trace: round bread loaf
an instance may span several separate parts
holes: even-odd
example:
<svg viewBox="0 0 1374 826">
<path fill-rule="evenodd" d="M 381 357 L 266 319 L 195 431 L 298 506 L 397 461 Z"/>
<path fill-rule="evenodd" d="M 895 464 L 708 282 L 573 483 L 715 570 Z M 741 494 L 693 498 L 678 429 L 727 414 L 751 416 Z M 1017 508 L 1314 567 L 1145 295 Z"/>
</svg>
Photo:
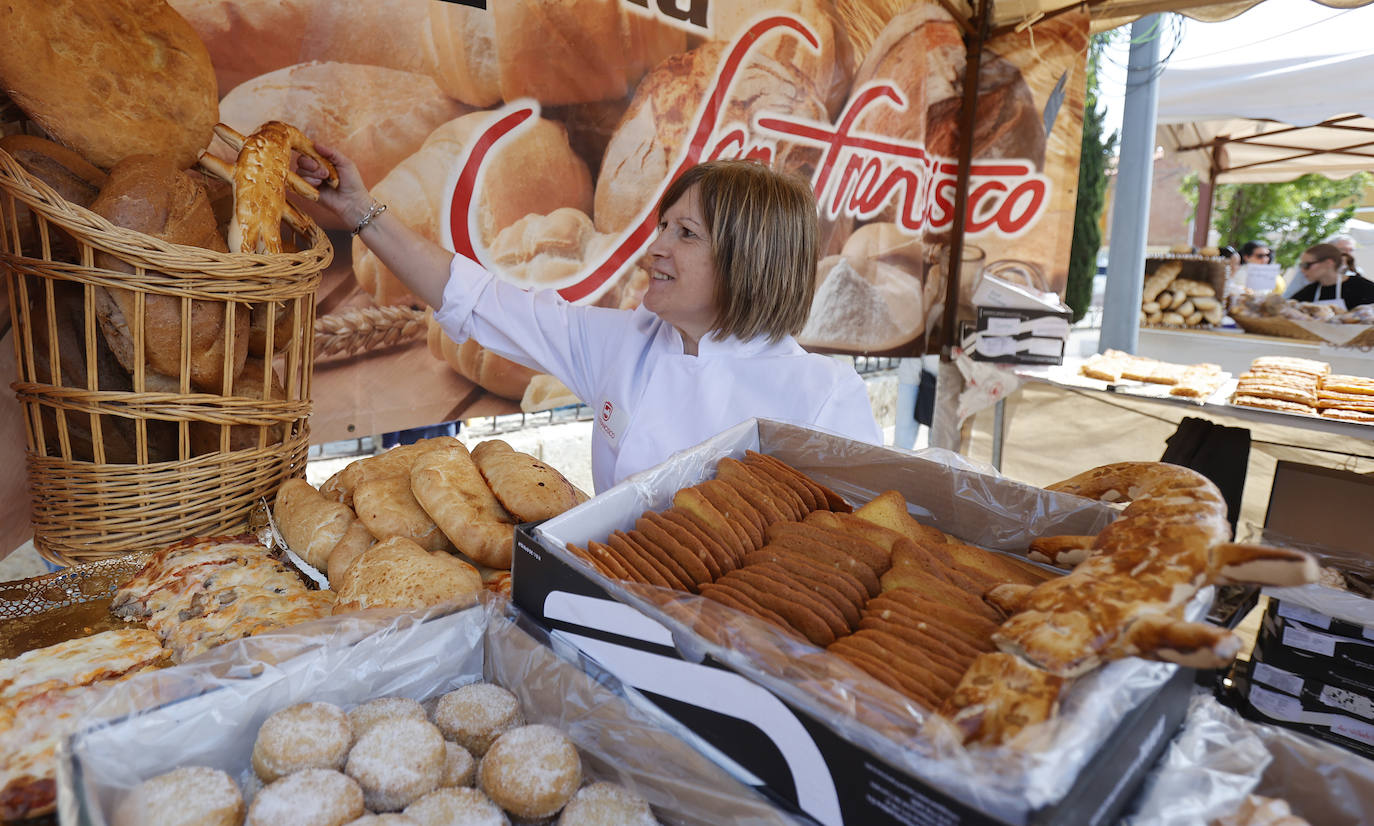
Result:
<svg viewBox="0 0 1374 826">
<path fill-rule="evenodd" d="M 210 140 L 217 117 L 218 92 L 210 56 L 192 27 L 162 0 L 107 0 L 94 4 L 77 0 L 14 0 L 5 5 L 5 45 L 0 51 L 0 86 L 46 132 L 96 166 L 107 169 L 129 155 L 148 153 L 163 156 L 181 170 L 190 167 Z"/>
<path fill-rule="evenodd" d="M 167 242 L 228 252 L 205 191 L 165 156 L 135 155 L 124 159 L 111 169 L 106 183 L 90 209 L 116 225 L 147 234 Z M 198 391 L 224 393 L 225 307 L 221 302 L 192 301 L 188 328 L 191 383 Z M 175 380 L 181 378 L 182 299 L 148 293 L 144 309 L 144 355 L 148 368 Z M 97 288 L 94 299 L 102 331 L 114 355 L 127 370 L 133 373 L 136 357 L 132 320 L 137 309 L 136 296 L 130 290 Z M 250 311 L 246 305 L 237 305 L 233 315 L 234 348 L 230 381 L 240 374 L 248 354 Z M 133 267 L 109 253 L 96 253 L 95 266 L 118 272 L 133 273 Z"/>
<path fill-rule="evenodd" d="M 424 707 L 416 700 L 406 697 L 381 697 L 369 701 L 350 710 L 348 716 L 355 739 L 360 736 L 377 723 L 385 719 L 402 718 L 428 720 Z"/>
<path fill-rule="evenodd" d="M 482 180 L 486 182 L 476 197 L 477 242 L 489 246 L 500 231 L 531 213 L 548 213 L 566 205 L 590 214 L 592 206 L 591 176 L 586 165 L 570 147 L 565 128 L 551 120 L 541 119 L 503 143 L 483 160 Z M 492 114 L 478 111 L 449 121 L 430 134 L 420 149 L 397 165 L 371 190 L 374 198 L 389 205 L 389 213 L 430 240 L 439 241 L 446 185 L 456 163 L 491 121 Z M 415 300 L 401 283 L 359 239 L 353 239 L 354 272 L 361 286 L 380 306 Z"/>
<path fill-rule="evenodd" d="M 353 505 L 359 519 L 378 540 L 397 538 L 408 539 L 428 551 L 449 550 L 451 546 L 448 539 L 416 499 L 408 476 L 385 476 L 361 481 L 353 490 Z"/>
<path fill-rule="evenodd" d="M 766 54 L 781 63 L 793 66 L 810 80 L 825 101 L 829 113 L 833 116 L 839 112 L 849 92 L 849 78 L 855 68 L 852 62 L 840 60 L 841 44 L 837 42 L 837 31 L 832 2 L 817 0 L 775 0 L 770 4 L 769 13 L 789 13 L 800 18 L 819 40 L 820 48 L 815 50 L 791 29 L 777 29 L 765 34 L 754 48 L 755 53 Z M 712 8 L 710 37 L 715 41 L 734 41 L 743 34 L 748 24 L 759 20 L 759 9 L 755 4 L 727 3 Z"/>
<path fill-rule="evenodd" d="M 404 718 L 391 718 L 377 723 L 360 736 L 348 756 L 345 772 L 362 787 L 368 809 L 375 812 L 398 811 L 437 788 L 444 764 L 445 754 L 443 738 L 438 729 L 427 721 Z"/>
<path fill-rule="evenodd" d="M 496 738 L 506 731 L 523 724 L 523 718 L 518 699 L 508 689 L 489 683 L 478 682 L 464 686 L 442 696 L 434 708 L 434 721 L 445 737 L 459 744 L 475 756 L 482 757 Z"/>
<path fill-rule="evenodd" d="M 254 798 L 244 826 L 342 826 L 364 814 L 364 795 L 358 783 L 337 771 L 326 769 L 306 769 L 283 777 L 264 787 Z"/>
<path fill-rule="evenodd" d="M 453 3 L 430 3 L 430 25 L 440 85 L 456 98 L 479 108 L 528 96 L 548 105 L 599 101 L 624 97 L 639 78 L 661 59 L 685 48 L 686 35 L 660 16 L 630 10 L 622 3 L 599 0 L 564 0 L 554 3 L 531 0 L 512 0 L 476 9 Z"/>
<path fill-rule="evenodd" d="M 170 0 L 171 5 L 181 13 L 202 39 L 213 63 L 221 94 L 227 94 L 245 81 L 293 64 L 329 60 L 428 74 L 434 73 L 433 50 L 429 48 L 427 3 L 410 0 L 390 0 L 359 3 L 339 3 L 335 0 L 273 0 L 269 2 L 245 2 L 241 0 Z M 362 93 L 348 103 L 366 105 Z"/>
<path fill-rule="evenodd" d="M 259 729 L 252 753 L 251 761 L 255 773 L 268 783 L 291 773 L 314 768 L 338 769 L 343 766 L 353 735 L 347 715 L 337 706 L 321 702 L 306 702 L 281 709 L 268 717 Z"/>
<path fill-rule="evenodd" d="M 119 803 L 113 818 L 113 826 L 143 826 L 156 823 L 165 826 L 238 826 L 243 816 L 244 804 L 238 787 L 226 772 L 208 767 L 182 767 L 145 781 L 135 788 Z"/>
<path fill-rule="evenodd" d="M 264 359 L 251 357 L 246 359 L 242 370 L 234 381 L 231 395 L 243 398 L 263 400 L 266 366 Z M 221 450 L 221 426 L 196 420 L 188 425 L 188 434 L 193 455 L 198 456 Z M 260 428 L 250 425 L 236 425 L 228 428 L 228 451 L 252 449 L 259 447 Z M 286 392 L 274 367 L 271 371 L 271 383 L 268 399 L 278 401 L 285 399 Z M 281 443 L 285 427 L 280 423 L 267 428 L 264 447 Z"/>
<path fill-rule="evenodd" d="M 605 782 L 595 782 L 581 788 L 563 809 L 557 822 L 557 826 L 604 826 L 611 823 L 620 826 L 657 826 L 658 822 L 654 816 L 647 802 L 637 794 L 617 784 Z"/>
<path fill-rule="evenodd" d="M 404 814 L 421 826 L 508 826 L 509 820 L 499 807 L 480 791 L 470 788 L 442 788 L 423 797 L 406 807 Z"/>
<path fill-rule="evenodd" d="M 334 613 L 338 614 L 370 608 L 419 608 L 465 600 L 482 589 L 481 576 L 473 566 L 444 551 L 428 552 L 408 539 L 396 537 L 376 543 L 358 556 L 344 573 L 338 587 Z"/>
<path fill-rule="evenodd" d="M 429 75 L 372 65 L 340 62 L 337 56 L 326 62 L 313 62 L 290 65 L 245 81 L 220 101 L 220 120 L 243 134 L 249 134 L 266 121 L 278 120 L 291 123 L 313 140 L 339 150 L 354 159 L 365 184 L 372 186 L 401 161 L 417 151 L 434 128 L 471 111 L 444 93 Z M 212 149 L 226 159 L 236 155 L 217 139 Z M 325 16 L 341 16 L 339 11 L 330 11 Z M 355 41 L 371 40 L 370 34 Z M 412 46 L 406 52 L 419 51 Z"/>
<path fill-rule="evenodd" d="M 483 442 L 472 448 L 471 456 L 482 476 L 500 503 L 520 522 L 542 521 L 562 513 L 578 504 L 578 490 L 559 472 L 529 454 L 515 451 L 503 440 L 496 439 Z"/>
<path fill-rule="evenodd" d="M 478 771 L 479 786 L 495 803 L 516 817 L 530 819 L 550 817 L 558 812 L 573 796 L 581 782 L 581 765 L 577 749 L 562 731 L 548 725 L 530 725 L 509 730 L 498 737 L 484 756 Z"/>
<path fill-rule="evenodd" d="M 606 149 L 596 185 L 594 219 L 598 231 L 616 234 L 632 223 L 661 196 L 673 172 L 707 90 L 712 84 L 727 45 L 717 41 L 666 59 L 652 70 L 637 87 L 635 97 Z M 750 123 L 754 114 L 787 115 L 814 121 L 827 121 L 826 106 L 810 80 L 796 68 L 763 54 L 751 54 L 736 77 L 732 90 L 718 117 L 718 123 Z M 816 148 L 779 142 L 772 161 L 773 168 L 807 175 L 820 156 Z M 715 146 L 708 144 L 702 157 L 710 157 Z"/>
</svg>

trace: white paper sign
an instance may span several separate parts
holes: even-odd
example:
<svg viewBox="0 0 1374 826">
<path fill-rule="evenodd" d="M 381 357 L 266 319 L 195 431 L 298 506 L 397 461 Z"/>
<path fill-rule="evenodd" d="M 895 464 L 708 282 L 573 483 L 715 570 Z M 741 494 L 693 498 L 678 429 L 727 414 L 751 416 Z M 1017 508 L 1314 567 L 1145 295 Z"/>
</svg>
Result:
<svg viewBox="0 0 1374 826">
<path fill-rule="evenodd" d="M 1276 285 L 1281 269 L 1277 264 L 1253 264 L 1246 264 L 1246 286 L 1253 291 L 1263 293 L 1272 291 Z M 1299 277 L 1300 273 L 1295 270 L 1293 278 Z"/>
</svg>

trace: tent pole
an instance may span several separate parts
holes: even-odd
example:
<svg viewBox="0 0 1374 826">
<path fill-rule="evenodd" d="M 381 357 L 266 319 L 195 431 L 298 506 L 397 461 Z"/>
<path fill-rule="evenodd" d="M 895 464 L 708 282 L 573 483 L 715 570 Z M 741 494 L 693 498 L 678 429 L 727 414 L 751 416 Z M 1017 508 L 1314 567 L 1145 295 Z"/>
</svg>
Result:
<svg viewBox="0 0 1374 826">
<path fill-rule="evenodd" d="M 1209 168 L 1206 178 L 1199 181 L 1198 205 L 1193 234 L 1192 245 L 1197 248 L 1207 247 L 1207 243 L 1215 197 L 1215 180 L 1220 171 L 1219 157 L 1222 145 L 1220 141 L 1215 141 L 1211 150 Z"/>
<path fill-rule="evenodd" d="M 968 187 L 970 178 L 974 128 L 984 37 L 989 28 L 991 0 L 980 0 L 977 24 L 973 32 L 965 37 L 966 51 L 966 71 L 963 80 L 963 94 L 960 117 L 959 152 L 952 226 L 944 275 L 946 280 L 941 335 L 941 361 L 946 362 L 952 361 L 952 348 L 957 339 L 955 327 L 959 303 L 961 267 L 968 207 Z"/>
<path fill-rule="evenodd" d="M 966 62 L 960 118 L 959 151 L 953 219 L 944 275 L 946 280 L 943 313 L 940 334 L 940 360 L 936 390 L 936 401 L 929 442 L 931 446 L 957 451 L 962 443 L 957 418 L 957 401 L 964 379 L 953 361 L 953 346 L 956 341 L 955 325 L 958 311 L 970 174 L 982 51 L 990 28 L 992 0 L 979 0 L 975 25 L 965 34 Z"/>
<path fill-rule="evenodd" d="M 1110 348 L 1132 353 L 1137 350 L 1145 252 L 1147 239 L 1155 137 L 1160 41 L 1160 14 L 1137 19 L 1132 25 L 1126 91 L 1123 110 L 1123 132 L 1118 165 L 1117 186 L 1114 194 L 1102 329 L 1099 341 L 1099 352 Z"/>
</svg>

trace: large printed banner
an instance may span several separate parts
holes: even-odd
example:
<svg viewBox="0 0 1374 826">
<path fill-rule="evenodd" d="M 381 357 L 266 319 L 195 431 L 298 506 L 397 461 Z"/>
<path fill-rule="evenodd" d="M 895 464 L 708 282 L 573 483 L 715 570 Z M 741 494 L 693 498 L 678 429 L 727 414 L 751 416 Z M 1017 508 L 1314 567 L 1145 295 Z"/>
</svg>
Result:
<svg viewBox="0 0 1374 826">
<path fill-rule="evenodd" d="M 221 87 L 221 120 L 245 134 L 267 120 L 285 120 L 356 160 L 375 197 L 407 224 L 523 287 L 556 289 L 570 301 L 635 308 L 647 285 L 644 251 L 654 235 L 656 201 L 678 170 L 717 157 L 752 157 L 808 178 L 817 195 L 824 242 L 811 318 L 799 338 L 809 348 L 825 352 L 915 355 L 937 346 L 945 296 L 948 238 L 953 225 L 965 52 L 960 28 L 938 3 L 877 0 L 511 0 L 466 4 L 426 0 L 170 0 L 208 46 Z M 1084 14 L 1065 14 L 989 44 L 982 55 L 959 302 L 961 317 L 970 317 L 969 296 L 984 272 L 1063 292 L 1077 179 L 1088 21 Z M 319 349 L 314 384 L 313 439 L 329 441 L 480 415 L 536 409 L 573 401 L 556 381 L 483 352 L 475 343 L 449 342 L 431 322 L 427 337 L 391 345 L 386 325 L 419 325 L 400 308 L 422 306 L 362 244 L 336 231 L 336 258 L 324 281 L 317 307 L 322 326 L 351 343 Z"/>
</svg>

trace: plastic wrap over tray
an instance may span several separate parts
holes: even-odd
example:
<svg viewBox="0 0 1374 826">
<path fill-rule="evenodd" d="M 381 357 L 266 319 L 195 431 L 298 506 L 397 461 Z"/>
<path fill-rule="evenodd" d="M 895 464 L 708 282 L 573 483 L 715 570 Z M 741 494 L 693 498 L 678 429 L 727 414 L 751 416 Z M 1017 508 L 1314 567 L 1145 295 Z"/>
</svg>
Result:
<svg viewBox="0 0 1374 826">
<path fill-rule="evenodd" d="M 1250 793 L 1287 800 L 1294 813 L 1314 824 L 1352 826 L 1368 822 L 1368 813 L 1374 810 L 1374 763 L 1333 745 L 1299 733 L 1247 720 L 1203 692 L 1194 695 L 1183 729 L 1145 783 L 1133 814 L 1123 819 L 1123 826 L 1192 826 L 1232 813 Z"/>
<path fill-rule="evenodd" d="M 1031 812 L 1060 800 L 1126 713 L 1145 703 L 1177 670 L 1174 665 L 1130 659 L 1109 664 L 1078 680 L 1064 695 L 1060 716 L 1007 747 L 965 749 L 938 717 L 928 720 L 904 698 L 824 651 L 789 638 L 764 623 L 713 602 L 676 591 L 606 579 L 564 549 L 568 542 L 579 544 L 630 528 L 643 511 L 668 508 L 675 491 L 713 476 L 716 462 L 724 456 L 742 457 L 746 449 L 761 450 L 790 463 L 859 505 L 888 489 L 901 490 L 916 518 L 981 547 L 1018 552 L 1037 536 L 1095 534 L 1117 517 L 1117 510 L 1107 505 L 1014 482 L 973 469 L 946 451 L 909 452 L 871 446 L 812 430 L 769 421 L 751 420 L 626 481 L 593 500 L 542 524 L 534 531 L 546 549 L 587 574 L 615 598 L 633 606 L 669 629 L 679 654 L 695 663 L 709 654 L 820 720 L 826 720 L 841 736 L 949 794 L 1007 822 L 1024 822 Z M 1189 603 L 1186 614 L 1191 621 L 1203 618 L 1212 595 L 1206 588 Z"/>
<path fill-rule="evenodd" d="M 644 703 L 607 674 L 590 675 L 517 626 L 505 600 L 487 599 L 484 605 L 453 613 L 364 616 L 363 624 L 346 616 L 320 622 L 307 639 L 281 634 L 259 637 L 256 649 L 226 645 L 188 664 L 127 683 L 110 698 L 107 715 L 143 705 L 143 709 L 95 723 L 69 739 L 59 755 L 59 809 L 63 822 L 103 826 L 123 795 L 143 780 L 182 765 L 203 765 L 222 769 L 251 789 L 250 757 L 259 726 L 272 712 L 302 701 L 326 701 L 348 708 L 379 696 L 403 696 L 425 701 L 468 683 L 487 678 L 511 689 L 521 702 L 527 721 L 559 726 L 578 744 L 588 776 L 621 782 L 646 797 L 666 822 L 686 824 L 740 823 L 760 826 L 792 822 L 753 792 L 741 786 L 685 742 L 671 736 Z M 160 704 L 148 708 L 149 696 L 156 696 Z"/>
</svg>

